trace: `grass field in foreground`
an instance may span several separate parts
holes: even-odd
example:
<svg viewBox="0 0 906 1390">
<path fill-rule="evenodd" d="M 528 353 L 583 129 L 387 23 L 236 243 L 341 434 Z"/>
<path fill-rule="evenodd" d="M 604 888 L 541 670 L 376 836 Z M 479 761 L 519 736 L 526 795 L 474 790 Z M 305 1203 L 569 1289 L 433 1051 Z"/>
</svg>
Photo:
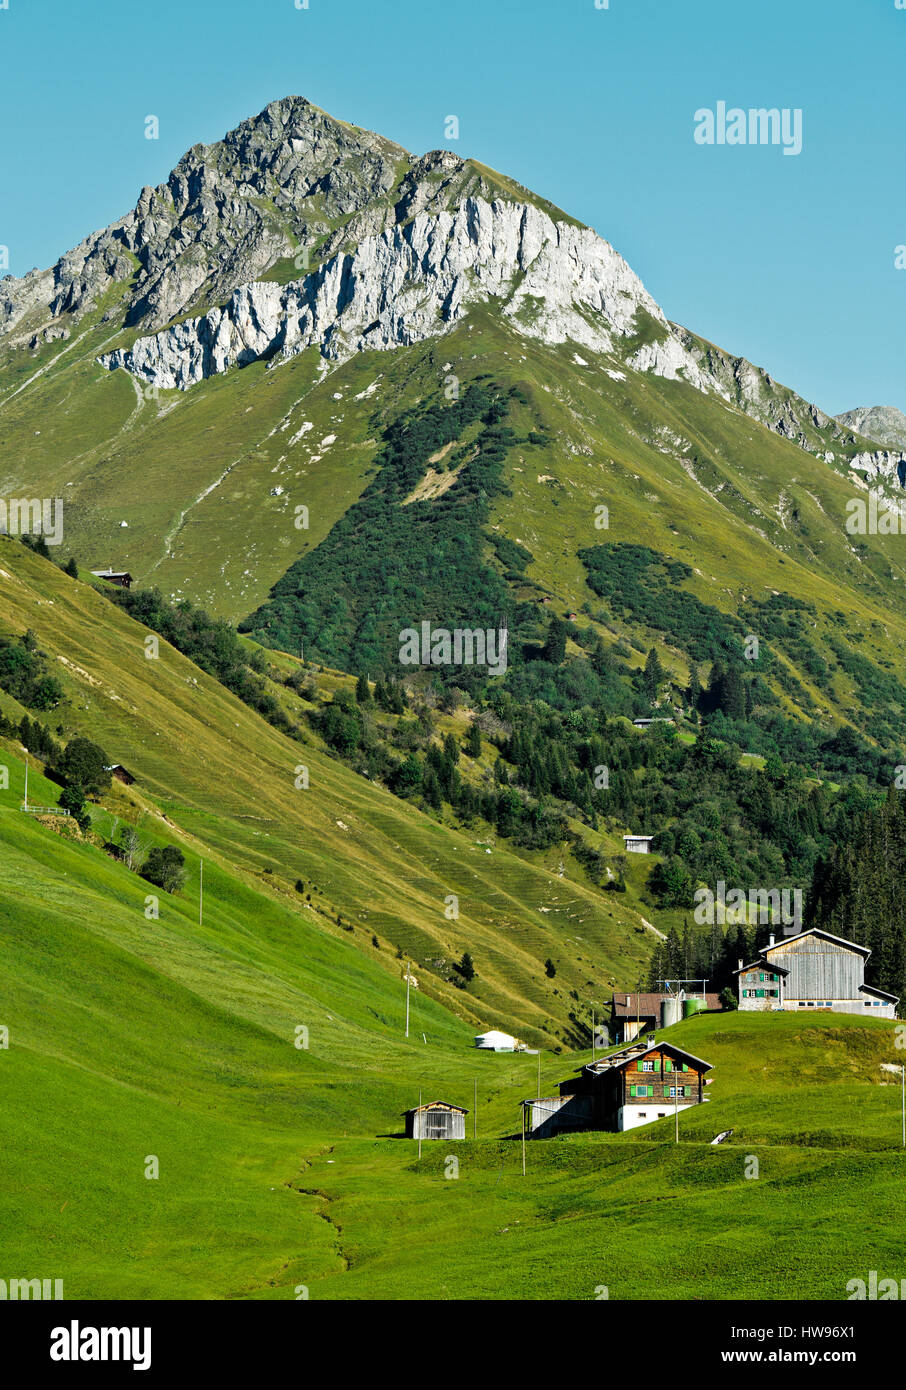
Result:
<svg viewBox="0 0 906 1390">
<path fill-rule="evenodd" d="M 404 1004 L 398 981 L 343 940 L 329 936 L 220 868 L 212 872 L 204 927 L 189 904 L 166 903 L 159 923 L 144 920 L 142 884 L 97 848 L 64 840 L 10 809 L 0 813 L 0 944 L 9 1048 L 0 1052 L 0 1099 L 4 1122 L 0 1223 L 2 1260 L 11 1275 L 63 1278 L 67 1298 L 296 1298 L 302 1285 L 312 1298 L 595 1298 L 604 1285 L 612 1298 L 843 1297 L 846 1280 L 874 1267 L 898 1276 L 904 1158 L 899 1146 L 899 1084 L 880 1064 L 897 1060 L 895 1025 L 829 1016 L 705 1015 L 676 1026 L 670 1036 L 714 1064 L 712 1101 L 680 1117 L 681 1146 L 674 1145 L 672 1118 L 626 1136 L 585 1135 L 527 1145 L 527 1176 L 522 1176 L 518 1102 L 536 1092 L 537 1058 L 477 1054 L 468 1028 L 429 1000 L 417 1000 L 412 1039 L 403 1038 Z M 419 1098 L 446 1098 L 471 1108 L 474 1080 L 479 1088 L 479 1141 L 418 1146 L 402 1138 L 401 1111 Z M 543 1055 L 542 1091 L 552 1093 L 584 1057 Z M 715 1150 L 706 1141 L 731 1126 L 732 1142 Z M 310 1028 L 308 1050 L 293 1046 L 298 1023 Z M 451 1156 L 459 1162 L 459 1177 L 446 1178 Z M 145 1176 L 153 1156 L 160 1176 Z"/>
</svg>

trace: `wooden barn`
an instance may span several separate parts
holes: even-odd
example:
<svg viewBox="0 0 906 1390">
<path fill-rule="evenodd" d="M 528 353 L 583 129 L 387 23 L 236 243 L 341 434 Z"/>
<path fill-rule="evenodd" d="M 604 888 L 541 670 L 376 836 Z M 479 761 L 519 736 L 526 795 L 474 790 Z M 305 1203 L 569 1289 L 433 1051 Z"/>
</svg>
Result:
<svg viewBox="0 0 906 1390">
<path fill-rule="evenodd" d="M 627 1047 L 584 1066 L 579 1075 L 561 1084 L 559 1097 L 524 1101 L 532 1137 L 548 1137 L 559 1132 L 583 1130 L 623 1131 L 670 1116 L 677 1110 L 704 1102 L 705 1075 L 712 1065 L 669 1042 L 643 1042 Z"/>
<path fill-rule="evenodd" d="M 99 571 L 92 571 L 92 576 L 100 578 L 121 588 L 130 589 L 134 579 L 128 571 L 116 571 L 109 567 L 108 569 Z"/>
<path fill-rule="evenodd" d="M 134 775 L 121 764 L 105 765 L 105 770 L 110 772 L 112 779 L 118 780 L 125 785 L 133 785 L 136 779 Z"/>
<path fill-rule="evenodd" d="M 740 1011 L 803 1011 L 818 1009 L 883 1018 L 895 1018 L 899 998 L 864 983 L 864 973 L 870 949 L 815 928 L 811 928 L 778 941 L 772 936 L 755 961 L 747 965 L 740 959 L 737 972 Z"/>
<path fill-rule="evenodd" d="M 406 1133 L 407 1138 L 431 1140 L 444 1140 L 451 1141 L 465 1139 L 465 1118 L 468 1110 L 443 1102 L 433 1102 L 405 1111 Z"/>
</svg>

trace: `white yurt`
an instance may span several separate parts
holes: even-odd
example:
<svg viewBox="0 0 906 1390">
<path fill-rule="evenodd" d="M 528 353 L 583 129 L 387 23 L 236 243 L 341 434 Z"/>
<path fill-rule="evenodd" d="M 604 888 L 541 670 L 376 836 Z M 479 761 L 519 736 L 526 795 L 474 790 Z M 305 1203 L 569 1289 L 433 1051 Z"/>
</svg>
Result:
<svg viewBox="0 0 906 1390">
<path fill-rule="evenodd" d="M 517 1047 L 517 1039 L 499 1030 L 491 1030 L 481 1034 L 477 1035 L 475 1039 L 476 1048 L 505 1052 L 515 1051 Z"/>
</svg>

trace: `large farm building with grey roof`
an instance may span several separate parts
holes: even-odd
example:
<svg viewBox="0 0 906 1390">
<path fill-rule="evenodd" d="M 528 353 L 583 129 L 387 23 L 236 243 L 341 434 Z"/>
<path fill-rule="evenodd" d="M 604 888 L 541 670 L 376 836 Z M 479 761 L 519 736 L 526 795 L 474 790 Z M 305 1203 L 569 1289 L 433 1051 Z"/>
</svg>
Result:
<svg viewBox="0 0 906 1390">
<path fill-rule="evenodd" d="M 870 950 L 814 926 L 791 937 L 782 937 L 779 942 L 772 939 L 749 966 L 740 962 L 736 973 L 739 983 L 739 1008 L 763 1011 L 774 1009 L 804 1013 L 809 1009 L 830 1009 L 835 1013 L 858 1013 L 878 1019 L 895 1019 L 899 998 L 863 982 Z"/>
<path fill-rule="evenodd" d="M 894 1019 L 899 999 L 864 983 L 865 966 L 871 953 L 867 947 L 839 938 L 816 927 L 778 941 L 772 936 L 755 961 L 747 965 L 741 960 L 737 972 L 740 1010 L 759 1011 L 779 1010 L 803 1012 L 816 1009 Z"/>
</svg>

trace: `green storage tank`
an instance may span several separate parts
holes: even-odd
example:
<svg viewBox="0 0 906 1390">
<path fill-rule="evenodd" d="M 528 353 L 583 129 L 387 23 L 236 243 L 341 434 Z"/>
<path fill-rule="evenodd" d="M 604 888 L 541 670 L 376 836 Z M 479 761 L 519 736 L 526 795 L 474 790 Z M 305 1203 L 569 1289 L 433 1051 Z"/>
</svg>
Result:
<svg viewBox="0 0 906 1390">
<path fill-rule="evenodd" d="M 706 1009 L 705 1001 L 700 998 L 694 997 L 690 997 L 683 1000 L 683 1016 L 685 1019 Z"/>
</svg>

